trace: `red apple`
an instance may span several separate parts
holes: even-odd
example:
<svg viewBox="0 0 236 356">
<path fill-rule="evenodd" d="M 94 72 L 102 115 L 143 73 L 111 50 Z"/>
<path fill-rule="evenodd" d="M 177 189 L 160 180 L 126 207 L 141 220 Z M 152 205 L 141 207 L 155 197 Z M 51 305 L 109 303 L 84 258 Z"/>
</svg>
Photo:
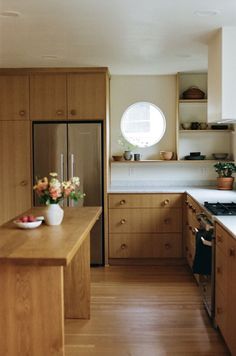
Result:
<svg viewBox="0 0 236 356">
<path fill-rule="evenodd" d="M 21 222 L 28 222 L 28 216 L 23 216 L 20 218 Z"/>
<path fill-rule="evenodd" d="M 33 215 L 29 215 L 28 218 L 28 222 L 32 222 L 36 221 L 36 219 Z"/>
</svg>

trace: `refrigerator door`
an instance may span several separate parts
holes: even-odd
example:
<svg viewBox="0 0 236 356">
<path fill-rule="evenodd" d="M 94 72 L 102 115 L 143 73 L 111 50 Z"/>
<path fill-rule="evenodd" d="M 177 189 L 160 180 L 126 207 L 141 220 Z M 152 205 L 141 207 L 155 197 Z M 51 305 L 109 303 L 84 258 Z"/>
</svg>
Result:
<svg viewBox="0 0 236 356">
<path fill-rule="evenodd" d="M 69 178 L 73 176 L 79 176 L 80 180 L 80 190 L 87 195 L 78 203 L 85 206 L 103 206 L 103 191 L 102 168 L 102 123 L 70 123 L 68 126 L 68 156 Z M 103 265 L 103 218 L 100 217 L 91 232 L 91 264 L 96 265 Z"/>
<path fill-rule="evenodd" d="M 33 126 L 33 169 L 33 175 L 34 179 L 39 178 L 48 177 L 50 172 L 57 172 L 60 180 L 63 180 L 67 178 L 67 125 L 62 123 L 56 124 L 58 123 L 34 123 Z M 35 195 L 35 205 L 40 205 L 37 198 Z"/>
</svg>

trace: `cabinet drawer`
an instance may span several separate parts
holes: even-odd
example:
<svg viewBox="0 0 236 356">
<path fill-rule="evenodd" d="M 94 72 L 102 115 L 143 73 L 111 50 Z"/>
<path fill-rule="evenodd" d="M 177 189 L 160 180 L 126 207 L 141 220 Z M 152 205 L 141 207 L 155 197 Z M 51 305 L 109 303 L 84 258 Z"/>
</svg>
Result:
<svg viewBox="0 0 236 356">
<path fill-rule="evenodd" d="M 182 257 L 182 239 L 181 234 L 134 234 L 136 235 L 128 234 L 111 234 L 109 242 L 109 257 L 112 258 L 178 258 Z"/>
<path fill-rule="evenodd" d="M 227 240 L 229 235 L 228 234 L 219 224 L 216 224 L 216 243 L 217 247 L 218 247 L 222 250 L 225 255 L 227 254 Z"/>
<path fill-rule="evenodd" d="M 182 207 L 182 194 L 109 194 L 109 208 L 139 208 L 137 207 L 144 208 L 159 208 L 178 207 Z"/>
<path fill-rule="evenodd" d="M 136 208 L 132 209 L 109 209 L 109 233 L 144 233 L 167 232 L 182 232 L 182 210 L 177 208 L 167 209 L 152 209 L 148 208 L 144 209 L 138 209 Z"/>
<path fill-rule="evenodd" d="M 223 292 L 225 292 L 227 288 L 227 260 L 228 260 L 220 248 L 217 245 L 216 250 L 216 282 L 218 286 L 221 290 Z"/>
</svg>

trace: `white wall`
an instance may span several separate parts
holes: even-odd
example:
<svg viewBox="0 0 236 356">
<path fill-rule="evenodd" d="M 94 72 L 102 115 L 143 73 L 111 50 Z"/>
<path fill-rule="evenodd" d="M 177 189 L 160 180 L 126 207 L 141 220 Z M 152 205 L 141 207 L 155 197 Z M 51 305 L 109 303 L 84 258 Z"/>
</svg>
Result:
<svg viewBox="0 0 236 356">
<path fill-rule="evenodd" d="M 141 153 L 142 159 L 159 159 L 159 150 L 176 151 L 176 75 L 164 75 L 162 76 L 112 76 L 110 85 L 111 103 L 111 155 L 122 154 L 122 150 L 117 141 L 121 134 L 120 127 L 120 121 L 123 113 L 128 106 L 138 101 L 148 101 L 158 106 L 163 112 L 167 121 L 167 127 L 165 135 L 159 143 L 149 148 L 137 149 L 133 151 Z M 180 163 L 169 162 L 159 163 L 111 163 L 111 185 L 127 185 L 131 186 L 150 185 L 161 186 L 170 185 L 198 185 L 215 184 L 216 173 L 214 171 L 213 165 L 208 166 L 206 162 Z"/>
</svg>

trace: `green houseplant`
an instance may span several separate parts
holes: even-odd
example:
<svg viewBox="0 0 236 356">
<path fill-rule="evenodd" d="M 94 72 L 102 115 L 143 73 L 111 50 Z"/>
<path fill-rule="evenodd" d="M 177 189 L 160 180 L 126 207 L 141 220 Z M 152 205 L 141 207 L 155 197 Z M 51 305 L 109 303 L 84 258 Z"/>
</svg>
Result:
<svg viewBox="0 0 236 356">
<path fill-rule="evenodd" d="M 215 171 L 218 173 L 217 184 L 217 188 L 221 190 L 231 190 L 233 189 L 234 177 L 232 177 L 232 175 L 235 171 L 236 173 L 236 167 L 234 163 L 232 162 L 218 162 L 213 166 L 215 167 Z"/>
</svg>

